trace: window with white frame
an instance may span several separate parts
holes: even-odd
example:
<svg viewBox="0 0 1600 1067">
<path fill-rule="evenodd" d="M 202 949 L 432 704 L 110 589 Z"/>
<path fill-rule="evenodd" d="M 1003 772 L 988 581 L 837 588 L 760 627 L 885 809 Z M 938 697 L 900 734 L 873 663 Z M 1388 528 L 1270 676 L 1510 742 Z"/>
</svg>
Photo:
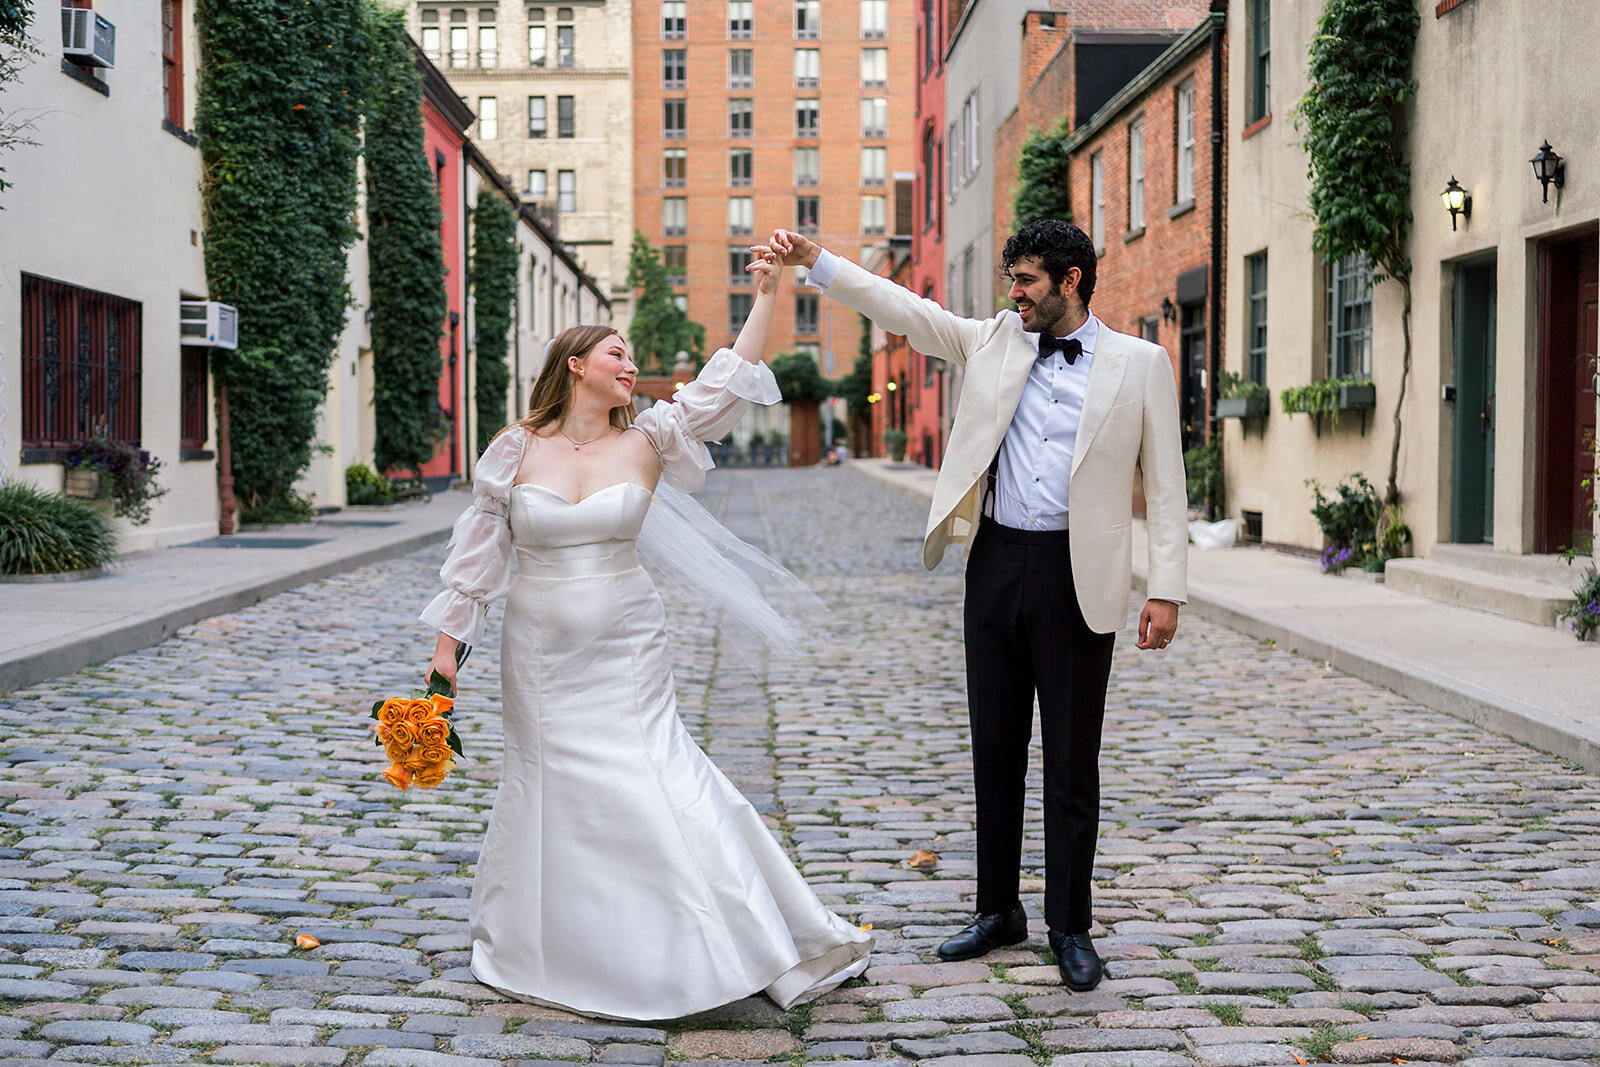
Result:
<svg viewBox="0 0 1600 1067">
<path fill-rule="evenodd" d="M 815 99 L 798 99 L 795 103 L 796 127 L 795 134 L 797 138 L 811 139 L 819 137 L 819 101 Z"/>
<path fill-rule="evenodd" d="M 729 50 L 728 77 L 728 89 L 749 89 L 753 87 L 753 50 L 746 48 Z"/>
<path fill-rule="evenodd" d="M 663 139 L 682 139 L 686 137 L 686 99 L 668 99 L 663 102 Z"/>
<path fill-rule="evenodd" d="M 883 147 L 863 147 L 860 154 L 862 186 L 884 186 L 887 179 L 887 149 Z"/>
<path fill-rule="evenodd" d="M 887 197 L 880 195 L 863 195 L 861 199 L 861 232 L 865 235 L 882 235 L 886 232 L 887 220 Z"/>
<path fill-rule="evenodd" d="M 728 34 L 730 39 L 743 40 L 751 39 L 753 31 L 753 0 L 728 0 L 727 6 L 728 22 Z"/>
<path fill-rule="evenodd" d="M 438 25 L 426 26 L 421 26 L 420 45 L 425 56 L 432 62 L 437 65 L 442 62 L 442 44 L 441 29 Z M 432 13 L 437 19 L 437 11 Z"/>
<path fill-rule="evenodd" d="M 1373 279 L 1369 261 L 1364 253 L 1355 253 L 1341 258 L 1325 266 L 1328 364 L 1327 376 L 1334 378 L 1350 376 L 1369 378 L 1371 374 L 1372 308 Z"/>
<path fill-rule="evenodd" d="M 866 88 L 886 88 L 888 76 L 888 50 L 884 48 L 862 48 L 861 53 L 861 87 Z"/>
<path fill-rule="evenodd" d="M 819 222 L 820 200 L 815 196 L 798 196 L 796 200 L 796 229 L 803 234 L 816 234 L 819 230 Z"/>
<path fill-rule="evenodd" d="M 746 98 L 729 99 L 729 138 L 734 139 L 747 139 L 753 137 L 753 100 Z"/>
<path fill-rule="evenodd" d="M 794 25 L 795 37 L 799 39 L 817 39 L 820 31 L 820 0 L 796 0 L 794 7 L 795 13 Z"/>
<path fill-rule="evenodd" d="M 730 236 L 748 235 L 753 233 L 753 198 L 746 196 L 729 197 L 728 206 L 728 223 Z"/>
<path fill-rule="evenodd" d="M 528 28 L 528 59 L 530 67 L 542 68 L 547 66 L 548 48 L 548 27 L 542 23 L 542 9 L 532 9 L 539 12 L 541 22 L 531 22 Z"/>
<path fill-rule="evenodd" d="M 557 67 L 562 68 L 571 68 L 575 66 L 575 28 L 570 23 L 572 19 L 572 8 L 560 8 L 557 12 L 558 24 L 556 30 Z"/>
<path fill-rule="evenodd" d="M 1106 234 L 1105 191 L 1103 151 L 1096 151 L 1090 157 L 1092 219 L 1091 224 L 1093 245 L 1097 253 L 1103 253 L 1106 248 Z"/>
<path fill-rule="evenodd" d="M 820 49 L 803 48 L 794 50 L 794 75 L 796 88 L 811 89 L 817 88 L 820 77 Z"/>
<path fill-rule="evenodd" d="M 491 96 L 480 96 L 478 100 L 478 136 L 480 140 L 492 141 L 498 139 L 498 98 Z"/>
<path fill-rule="evenodd" d="M 961 165 L 963 156 L 960 147 L 960 122 L 956 121 L 949 124 L 945 143 L 948 160 L 946 169 L 947 179 L 947 199 L 952 202 L 956 199 L 958 190 L 961 185 Z"/>
<path fill-rule="evenodd" d="M 666 90 L 680 90 L 686 87 L 686 49 L 664 49 L 662 53 L 662 88 Z"/>
<path fill-rule="evenodd" d="M 862 39 L 877 40 L 885 39 L 887 32 L 887 0 L 860 0 L 860 30 Z"/>
<path fill-rule="evenodd" d="M 664 236 L 684 236 L 687 231 L 687 199 L 683 197 L 665 197 L 662 206 L 662 232 Z"/>
<path fill-rule="evenodd" d="M 687 0 L 663 0 L 661 9 L 662 19 L 662 34 L 664 39 L 673 40 L 681 40 L 686 36 Z"/>
<path fill-rule="evenodd" d="M 680 188 L 686 186 L 687 169 L 686 148 L 668 148 L 663 151 L 663 186 L 670 188 Z"/>
<path fill-rule="evenodd" d="M 881 139 L 887 136 L 887 122 L 888 102 L 886 97 L 863 97 L 860 103 L 861 125 L 861 137 L 868 139 Z"/>
<path fill-rule="evenodd" d="M 480 23 L 478 30 L 478 67 L 484 69 L 493 69 L 498 67 L 498 44 L 497 27 L 493 25 L 484 25 Z"/>
<path fill-rule="evenodd" d="M 1141 232 L 1145 226 L 1145 144 L 1143 115 L 1130 122 L 1128 130 L 1128 228 L 1130 232 Z"/>
<path fill-rule="evenodd" d="M 1177 88 L 1176 111 L 1177 184 L 1175 203 L 1181 205 L 1193 201 L 1195 197 L 1195 84 L 1191 77 Z"/>
<path fill-rule="evenodd" d="M 745 282 L 748 272 L 744 269 L 750 261 L 750 253 L 746 248 L 737 246 L 729 249 L 727 255 L 729 278 L 730 283 L 737 284 Z"/>
<path fill-rule="evenodd" d="M 527 101 L 528 107 L 528 138 L 533 139 L 543 139 L 547 137 L 548 129 L 547 98 L 543 96 L 529 96 Z"/>
<path fill-rule="evenodd" d="M 548 174 L 546 170 L 540 169 L 529 169 L 527 177 L 527 188 L 528 198 L 533 200 L 542 201 L 548 199 Z"/>
<path fill-rule="evenodd" d="M 741 330 L 753 307 L 754 294 L 749 292 L 735 292 L 729 294 L 729 319 L 728 328 L 730 334 L 736 334 Z"/>
<path fill-rule="evenodd" d="M 569 213 L 577 211 L 575 171 L 571 170 L 558 170 L 557 199 L 557 211 L 563 213 Z"/>
<path fill-rule="evenodd" d="M 1248 380 L 1262 385 L 1266 385 L 1267 329 L 1267 274 L 1268 254 L 1265 250 L 1245 258 L 1248 308 L 1246 376 Z"/>
<path fill-rule="evenodd" d="M 820 295 L 816 293 L 796 293 L 795 295 L 795 333 L 803 335 L 813 335 L 818 332 Z"/>
<path fill-rule="evenodd" d="M 575 96 L 557 96 L 557 137 L 561 139 L 571 139 L 575 137 Z"/>
<path fill-rule="evenodd" d="M 796 186 L 809 187 L 818 185 L 820 180 L 820 153 L 818 147 L 797 147 L 794 151 L 794 177 Z"/>
<path fill-rule="evenodd" d="M 753 180 L 753 151 L 748 148 L 738 148 L 730 151 L 729 180 L 730 185 L 734 187 L 747 187 L 751 185 Z"/>
<path fill-rule="evenodd" d="M 450 68 L 463 69 L 468 67 L 470 59 L 469 28 L 465 25 L 452 25 L 450 29 L 450 49 L 449 64 Z"/>
<path fill-rule="evenodd" d="M 687 245 L 667 245 L 662 247 L 661 261 L 665 269 L 667 285 L 681 285 L 686 284 L 687 266 Z"/>
<path fill-rule="evenodd" d="M 1249 26 L 1250 70 L 1251 79 L 1247 120 L 1254 123 L 1270 116 L 1270 0 L 1250 0 Z"/>
</svg>

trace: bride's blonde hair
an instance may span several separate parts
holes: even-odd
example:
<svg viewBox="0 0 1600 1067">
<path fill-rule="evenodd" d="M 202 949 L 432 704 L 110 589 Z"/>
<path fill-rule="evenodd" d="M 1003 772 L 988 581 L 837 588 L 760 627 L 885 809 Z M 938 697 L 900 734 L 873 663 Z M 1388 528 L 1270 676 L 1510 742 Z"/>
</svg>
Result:
<svg viewBox="0 0 1600 1067">
<path fill-rule="evenodd" d="M 619 331 L 609 325 L 576 325 L 558 334 L 551 344 L 546 361 L 531 391 L 528 415 L 514 424 L 533 432 L 564 419 L 571 409 L 578 376 L 568 366 L 569 359 L 576 357 L 582 362 L 593 349 L 611 335 L 621 336 Z M 610 424 L 617 429 L 625 429 L 632 425 L 634 410 L 631 404 L 610 409 Z"/>
</svg>

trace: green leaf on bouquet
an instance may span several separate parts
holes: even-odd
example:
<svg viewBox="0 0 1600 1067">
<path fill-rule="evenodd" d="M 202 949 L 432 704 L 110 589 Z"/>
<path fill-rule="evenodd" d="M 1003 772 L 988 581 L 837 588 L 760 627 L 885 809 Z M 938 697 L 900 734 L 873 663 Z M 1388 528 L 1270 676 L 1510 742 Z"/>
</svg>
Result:
<svg viewBox="0 0 1600 1067">
<path fill-rule="evenodd" d="M 380 709 L 387 701 L 381 698 L 373 703 L 371 710 L 370 717 L 376 720 L 379 716 Z"/>
<path fill-rule="evenodd" d="M 428 680 L 427 696 L 441 694 L 453 697 L 455 692 L 453 685 L 437 670 L 431 670 Z"/>
<path fill-rule="evenodd" d="M 452 724 L 449 734 L 447 743 L 452 750 L 459 756 L 464 755 L 462 744 Z"/>
</svg>

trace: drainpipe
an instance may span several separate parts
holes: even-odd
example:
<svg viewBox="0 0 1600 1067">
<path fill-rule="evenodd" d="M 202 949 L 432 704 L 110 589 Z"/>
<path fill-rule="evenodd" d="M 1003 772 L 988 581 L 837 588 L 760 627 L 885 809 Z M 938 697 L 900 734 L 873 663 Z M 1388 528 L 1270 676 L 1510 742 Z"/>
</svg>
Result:
<svg viewBox="0 0 1600 1067">
<path fill-rule="evenodd" d="M 463 368 L 461 382 L 461 409 L 462 441 L 461 468 L 463 478 L 470 482 L 476 459 L 475 439 L 471 432 L 471 417 L 474 412 L 468 396 L 473 393 L 472 371 L 475 366 L 475 315 L 466 318 L 467 328 L 463 331 L 462 346 Z M 471 167 L 469 155 L 463 150 L 461 183 L 462 199 L 461 229 L 463 276 L 463 317 L 467 316 L 472 306 L 471 286 L 472 266 L 470 231 L 473 209 L 469 192 Z"/>
<path fill-rule="evenodd" d="M 1209 366 L 1207 386 L 1207 442 L 1216 441 L 1218 425 L 1216 403 L 1221 361 L 1222 321 L 1223 236 L 1225 192 L 1224 155 L 1224 106 L 1223 82 L 1224 20 L 1219 13 L 1213 12 L 1210 36 L 1211 82 L 1211 197 L 1209 347 Z"/>
</svg>

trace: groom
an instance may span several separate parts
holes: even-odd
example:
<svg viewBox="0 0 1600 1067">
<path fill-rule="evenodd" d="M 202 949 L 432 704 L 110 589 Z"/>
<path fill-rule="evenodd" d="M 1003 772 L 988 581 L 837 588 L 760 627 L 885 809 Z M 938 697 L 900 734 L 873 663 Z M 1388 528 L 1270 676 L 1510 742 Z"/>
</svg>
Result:
<svg viewBox="0 0 1600 1067">
<path fill-rule="evenodd" d="M 1138 649 L 1163 649 L 1171 642 L 1186 593 L 1186 495 L 1175 384 L 1165 349 L 1107 328 L 1088 311 L 1098 261 L 1091 240 L 1074 225 L 1047 219 L 1026 226 L 1007 241 L 1002 259 L 1015 308 L 985 320 L 963 318 L 786 230 L 755 250 L 809 268 L 808 283 L 924 352 L 966 368 L 946 451 L 938 476 L 924 543 L 924 565 L 936 567 L 950 541 L 970 540 L 963 616 L 977 811 L 977 920 L 937 950 L 942 960 L 966 960 L 1027 939 L 1027 917 L 1018 899 L 1024 796 L 1035 693 L 1040 709 L 1044 765 L 1046 921 L 1064 984 L 1078 992 L 1096 987 L 1104 971 L 1091 939 L 1091 880 L 1099 817 L 1099 746 L 1115 633 L 1125 622 L 1131 583 L 1131 510 L 1135 467 L 1142 468 L 1147 505 L 1149 597 L 1139 616 Z"/>
</svg>

